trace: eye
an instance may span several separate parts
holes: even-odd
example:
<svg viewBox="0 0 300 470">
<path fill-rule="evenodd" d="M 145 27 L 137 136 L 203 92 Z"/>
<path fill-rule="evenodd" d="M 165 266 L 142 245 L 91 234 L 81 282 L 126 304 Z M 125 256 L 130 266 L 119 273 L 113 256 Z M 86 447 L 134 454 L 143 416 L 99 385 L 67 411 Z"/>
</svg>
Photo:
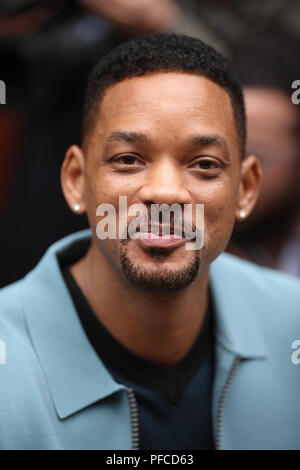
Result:
<svg viewBox="0 0 300 470">
<path fill-rule="evenodd" d="M 222 163 L 214 159 L 202 158 L 191 165 L 192 168 L 196 170 L 203 170 L 201 171 L 206 172 L 210 175 L 213 175 L 217 173 L 222 167 Z"/>
<path fill-rule="evenodd" d="M 110 160 L 112 164 L 112 165 L 115 169 L 115 171 L 125 171 L 136 170 L 141 169 L 144 165 L 142 161 L 136 156 L 134 155 L 129 154 L 127 155 L 120 155 L 115 157 Z"/>
<path fill-rule="evenodd" d="M 126 166 L 131 166 L 140 162 L 139 161 L 136 156 L 130 155 L 125 155 L 123 156 L 117 157 L 114 161 L 125 165 Z"/>
<path fill-rule="evenodd" d="M 215 161 L 209 160 L 203 160 L 205 159 L 201 160 L 196 163 L 196 167 L 204 170 L 208 170 L 217 168 L 221 168 L 219 167 L 222 166 Z"/>
</svg>

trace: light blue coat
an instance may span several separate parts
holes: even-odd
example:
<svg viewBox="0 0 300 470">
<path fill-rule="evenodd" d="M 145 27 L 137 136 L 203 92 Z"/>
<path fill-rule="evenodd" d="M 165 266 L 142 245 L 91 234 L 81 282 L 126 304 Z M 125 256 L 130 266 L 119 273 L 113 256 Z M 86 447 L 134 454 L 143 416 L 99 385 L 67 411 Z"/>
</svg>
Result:
<svg viewBox="0 0 300 470">
<path fill-rule="evenodd" d="M 64 249 L 69 246 L 69 253 L 80 252 L 82 244 L 88 242 L 90 231 L 83 231 L 65 238 L 51 246 L 35 269 L 20 281 L 0 290 L 0 449 L 132 449 L 133 434 L 131 420 L 134 409 L 125 387 L 115 382 L 97 356 L 84 333 L 59 269 L 57 255 L 64 250 L 64 256 L 70 256 Z M 214 384 L 212 417 L 217 449 L 300 449 L 300 365 L 297 360 L 297 350 L 292 349 L 292 343 L 300 337 L 300 282 L 296 279 L 252 264 L 223 253 L 210 266 L 210 281 L 216 309 L 216 329 L 215 334 L 216 368 Z"/>
</svg>

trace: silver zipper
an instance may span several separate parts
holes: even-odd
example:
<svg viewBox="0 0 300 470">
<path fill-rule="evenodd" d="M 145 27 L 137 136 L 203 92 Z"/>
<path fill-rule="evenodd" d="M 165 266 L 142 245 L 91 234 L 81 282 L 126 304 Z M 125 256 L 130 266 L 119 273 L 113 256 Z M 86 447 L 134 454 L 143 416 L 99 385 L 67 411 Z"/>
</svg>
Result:
<svg viewBox="0 0 300 470">
<path fill-rule="evenodd" d="M 220 450 L 222 442 L 222 430 L 224 411 L 227 395 L 228 390 L 233 379 L 235 373 L 242 359 L 241 357 L 237 355 L 234 360 L 233 364 L 231 368 L 225 384 L 223 388 L 219 403 L 218 411 L 217 415 L 216 436 L 216 450 Z"/>
<path fill-rule="evenodd" d="M 126 391 L 129 403 L 131 415 L 131 419 L 132 441 L 132 450 L 138 450 L 139 448 L 139 430 L 138 413 L 138 409 L 135 395 L 133 389 L 126 389 Z"/>
<path fill-rule="evenodd" d="M 226 402 L 227 394 L 229 388 L 233 379 L 235 373 L 242 359 L 240 356 L 236 356 L 227 378 L 226 382 L 223 388 L 219 403 L 217 418 L 216 433 L 216 449 L 221 450 L 222 433 L 222 429 L 224 410 Z M 131 415 L 132 444 L 132 450 L 139 450 L 139 432 L 138 409 L 136 399 L 133 389 L 126 389 Z"/>
</svg>

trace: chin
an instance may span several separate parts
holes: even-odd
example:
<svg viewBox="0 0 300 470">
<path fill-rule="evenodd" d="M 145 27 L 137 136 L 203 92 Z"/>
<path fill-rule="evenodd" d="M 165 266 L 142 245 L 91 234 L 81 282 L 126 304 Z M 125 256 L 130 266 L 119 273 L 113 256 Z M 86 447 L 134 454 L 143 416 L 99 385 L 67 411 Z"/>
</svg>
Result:
<svg viewBox="0 0 300 470">
<path fill-rule="evenodd" d="M 185 251 L 187 257 L 183 258 L 182 251 L 179 257 L 174 253 L 168 255 L 163 251 L 156 249 L 140 257 L 126 247 L 120 254 L 120 263 L 123 275 L 131 284 L 138 288 L 148 292 L 165 293 L 170 293 L 179 291 L 189 286 L 198 276 L 200 268 L 200 253 L 197 251 Z"/>
</svg>

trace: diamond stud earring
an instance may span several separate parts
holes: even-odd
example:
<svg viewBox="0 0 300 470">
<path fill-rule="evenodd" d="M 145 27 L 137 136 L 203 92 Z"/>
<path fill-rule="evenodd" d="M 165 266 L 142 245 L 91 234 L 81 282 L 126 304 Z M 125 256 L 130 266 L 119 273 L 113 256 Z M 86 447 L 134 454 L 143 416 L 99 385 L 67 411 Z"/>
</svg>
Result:
<svg viewBox="0 0 300 470">
<path fill-rule="evenodd" d="M 80 209 L 80 204 L 78 203 L 74 203 L 73 206 L 74 211 L 78 212 Z"/>
<path fill-rule="evenodd" d="M 240 216 L 243 220 L 245 218 L 247 214 L 245 210 L 246 209 L 241 209 L 240 212 Z"/>
</svg>

